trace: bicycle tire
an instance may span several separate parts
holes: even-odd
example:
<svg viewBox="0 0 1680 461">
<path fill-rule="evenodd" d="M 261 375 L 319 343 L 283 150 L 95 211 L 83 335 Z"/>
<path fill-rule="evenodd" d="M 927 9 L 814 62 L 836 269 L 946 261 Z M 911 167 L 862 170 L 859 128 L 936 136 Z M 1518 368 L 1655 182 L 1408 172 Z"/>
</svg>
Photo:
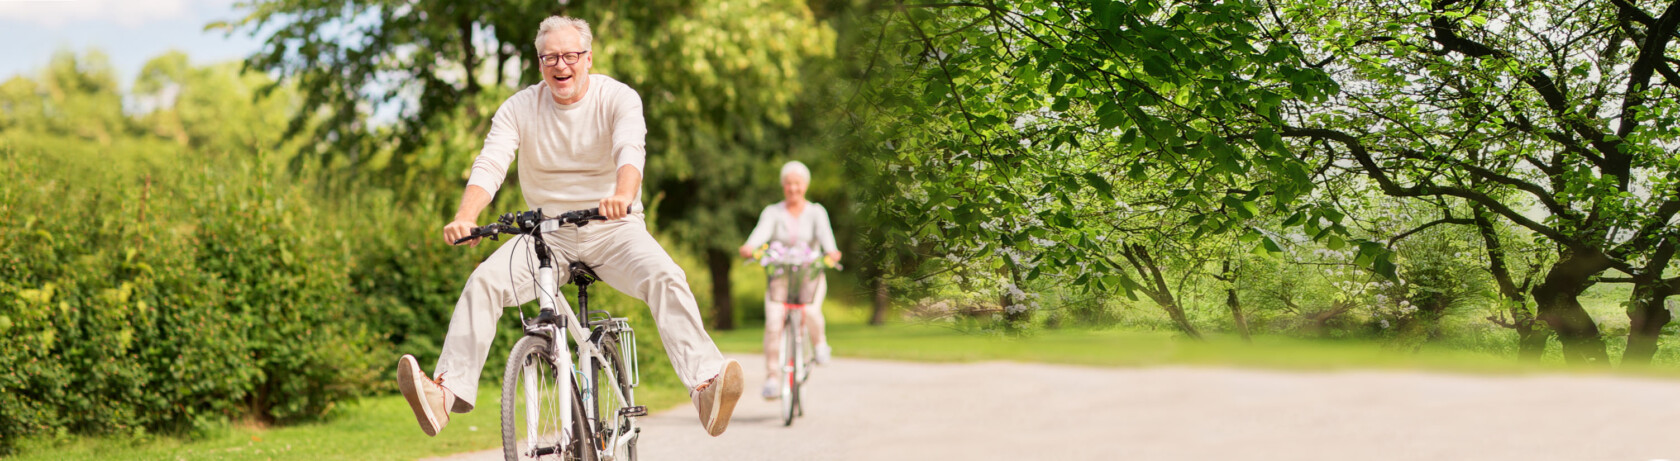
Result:
<svg viewBox="0 0 1680 461">
<path fill-rule="evenodd" d="M 503 450 L 504 458 L 509 461 L 534 460 L 596 461 L 594 448 L 587 437 L 576 437 L 590 427 L 583 416 L 584 410 L 581 394 L 574 379 L 569 397 L 559 395 L 559 379 L 573 379 L 570 372 L 562 373 L 554 367 L 549 339 L 537 336 L 526 336 L 518 341 L 510 354 L 502 381 L 501 416 Z M 560 398 L 570 398 L 573 404 L 570 416 L 574 430 L 569 438 L 562 430 L 559 420 L 568 416 L 559 414 L 559 402 Z M 529 432 L 523 423 L 532 418 L 537 420 L 538 443 L 526 444 Z M 526 384 L 535 390 L 536 406 L 527 406 L 531 397 L 527 392 Z M 527 416 L 531 408 L 537 409 L 536 415 Z M 527 365 L 531 366 L 531 373 L 527 375 Z M 530 447 L 541 451 L 530 452 Z M 527 376 L 537 378 L 533 382 Z"/>
<path fill-rule="evenodd" d="M 814 354 L 806 327 L 803 308 L 793 325 L 797 329 L 796 340 L 795 363 L 793 381 L 793 407 L 796 417 L 803 417 L 803 401 L 804 397 L 803 386 L 808 378 Z"/>
<path fill-rule="evenodd" d="M 598 360 L 593 366 L 592 374 L 591 399 L 596 408 L 594 413 L 601 424 L 596 431 L 595 446 L 599 447 L 612 442 L 613 433 L 628 430 L 630 417 L 617 414 L 624 406 L 619 405 L 617 396 L 622 395 L 626 405 L 631 406 L 635 405 L 633 388 L 629 385 L 625 374 L 626 370 L 619 352 L 619 339 L 616 333 L 605 333 L 598 344 L 603 357 L 616 379 L 612 386 L 602 386 L 602 382 L 609 378 L 603 363 Z M 632 437 L 623 449 L 614 451 L 611 458 L 616 461 L 636 461 L 636 434 L 624 434 Z"/>
<path fill-rule="evenodd" d="M 802 313 L 797 309 L 788 309 L 783 328 L 783 344 L 780 349 L 778 363 L 782 364 L 782 373 L 778 378 L 781 382 L 781 412 L 784 426 L 790 426 L 797 415 L 798 395 L 799 390 L 798 373 L 800 338 L 800 329 L 802 325 Z"/>
</svg>

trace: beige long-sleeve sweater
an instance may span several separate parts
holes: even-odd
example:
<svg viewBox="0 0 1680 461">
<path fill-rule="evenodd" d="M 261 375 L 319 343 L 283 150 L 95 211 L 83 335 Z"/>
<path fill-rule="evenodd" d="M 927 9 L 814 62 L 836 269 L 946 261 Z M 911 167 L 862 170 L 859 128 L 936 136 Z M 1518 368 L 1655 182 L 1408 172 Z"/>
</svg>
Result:
<svg viewBox="0 0 1680 461">
<path fill-rule="evenodd" d="M 591 74 L 589 87 L 582 100 L 569 106 L 556 103 L 545 83 L 538 83 L 520 91 L 503 103 L 494 116 L 482 150 L 473 165 L 468 184 L 479 186 L 494 196 L 502 184 L 517 151 L 519 182 L 529 208 L 543 210 L 545 214 L 556 215 L 566 211 L 596 207 L 600 200 L 615 193 L 618 168 L 629 165 L 641 171 L 645 162 L 645 137 L 647 132 L 640 95 L 626 85 L 605 75 Z M 632 211 L 642 210 L 641 193 L 638 189 Z"/>
</svg>

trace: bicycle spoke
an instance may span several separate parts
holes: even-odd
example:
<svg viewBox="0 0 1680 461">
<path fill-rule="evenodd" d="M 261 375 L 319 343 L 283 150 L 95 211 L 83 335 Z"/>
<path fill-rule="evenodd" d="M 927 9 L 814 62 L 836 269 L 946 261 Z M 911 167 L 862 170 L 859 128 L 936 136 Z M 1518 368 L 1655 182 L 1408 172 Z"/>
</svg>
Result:
<svg viewBox="0 0 1680 461">
<path fill-rule="evenodd" d="M 567 432 L 563 422 L 570 421 L 563 405 L 569 395 L 563 392 L 562 379 L 547 351 L 547 339 L 527 337 L 517 345 L 504 378 L 502 405 L 504 453 L 508 459 L 560 460 L 572 450 L 567 445 Z"/>
</svg>

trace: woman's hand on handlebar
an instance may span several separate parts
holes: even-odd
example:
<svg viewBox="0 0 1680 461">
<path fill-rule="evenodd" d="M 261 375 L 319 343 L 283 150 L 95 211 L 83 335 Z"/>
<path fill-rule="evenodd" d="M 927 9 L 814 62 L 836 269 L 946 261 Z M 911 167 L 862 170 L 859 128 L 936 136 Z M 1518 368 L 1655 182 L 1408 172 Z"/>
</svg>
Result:
<svg viewBox="0 0 1680 461">
<path fill-rule="evenodd" d="M 461 239 L 472 235 L 472 230 L 476 227 L 476 223 L 469 221 L 457 220 L 449 223 L 444 227 L 443 232 L 446 243 L 452 245 L 461 245 L 454 242 Z M 474 239 L 464 244 L 471 246 L 475 246 L 479 243 L 481 239 Z"/>
</svg>

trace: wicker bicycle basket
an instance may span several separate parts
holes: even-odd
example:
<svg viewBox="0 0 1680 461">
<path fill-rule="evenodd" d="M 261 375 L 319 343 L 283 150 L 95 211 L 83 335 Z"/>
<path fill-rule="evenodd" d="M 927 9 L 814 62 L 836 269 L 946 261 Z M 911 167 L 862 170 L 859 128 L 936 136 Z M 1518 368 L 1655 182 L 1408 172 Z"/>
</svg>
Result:
<svg viewBox="0 0 1680 461">
<path fill-rule="evenodd" d="M 818 286 L 822 279 L 822 268 L 814 263 L 800 266 L 794 265 L 777 265 L 774 270 L 768 270 L 768 281 L 767 288 L 770 301 L 794 304 L 810 304 L 814 299 Z"/>
</svg>

